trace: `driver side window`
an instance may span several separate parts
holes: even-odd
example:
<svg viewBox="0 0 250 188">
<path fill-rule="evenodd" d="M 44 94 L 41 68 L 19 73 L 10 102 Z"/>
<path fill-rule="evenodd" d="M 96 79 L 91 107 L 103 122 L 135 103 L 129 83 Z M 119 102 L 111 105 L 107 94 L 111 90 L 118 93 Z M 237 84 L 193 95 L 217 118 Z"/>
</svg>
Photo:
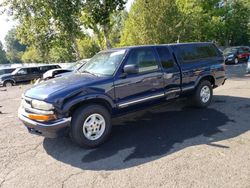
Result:
<svg viewBox="0 0 250 188">
<path fill-rule="evenodd" d="M 27 69 L 21 69 L 16 73 L 19 75 L 26 75 L 27 73 Z"/>
<path fill-rule="evenodd" d="M 139 73 L 149 72 L 154 71 L 159 69 L 159 67 L 154 53 L 153 49 L 149 48 L 144 48 L 140 49 L 134 49 L 129 56 L 127 61 L 126 64 L 127 65 L 137 65 L 139 69 Z"/>
</svg>

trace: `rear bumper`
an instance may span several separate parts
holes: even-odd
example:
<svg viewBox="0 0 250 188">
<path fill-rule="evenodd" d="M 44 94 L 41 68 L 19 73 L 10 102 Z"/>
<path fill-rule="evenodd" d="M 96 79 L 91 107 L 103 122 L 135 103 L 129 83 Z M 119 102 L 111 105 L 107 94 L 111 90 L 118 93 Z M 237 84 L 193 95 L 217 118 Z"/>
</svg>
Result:
<svg viewBox="0 0 250 188">
<path fill-rule="evenodd" d="M 49 138 L 55 138 L 64 133 L 65 129 L 70 126 L 71 121 L 71 117 L 67 118 L 63 118 L 56 120 L 48 122 L 41 122 L 35 121 L 30 119 L 25 116 L 26 112 L 21 108 L 19 108 L 18 112 L 18 116 L 30 133 L 42 136 Z"/>
</svg>

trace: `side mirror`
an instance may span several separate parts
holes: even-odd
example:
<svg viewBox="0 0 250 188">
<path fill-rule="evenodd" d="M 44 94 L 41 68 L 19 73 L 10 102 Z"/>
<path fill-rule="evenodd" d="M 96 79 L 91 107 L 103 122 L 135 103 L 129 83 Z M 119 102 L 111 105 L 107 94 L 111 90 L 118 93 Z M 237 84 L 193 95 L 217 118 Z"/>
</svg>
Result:
<svg viewBox="0 0 250 188">
<path fill-rule="evenodd" d="M 138 65 L 130 64 L 132 65 L 125 65 L 123 69 L 124 73 L 129 74 L 137 74 L 139 71 Z"/>
</svg>

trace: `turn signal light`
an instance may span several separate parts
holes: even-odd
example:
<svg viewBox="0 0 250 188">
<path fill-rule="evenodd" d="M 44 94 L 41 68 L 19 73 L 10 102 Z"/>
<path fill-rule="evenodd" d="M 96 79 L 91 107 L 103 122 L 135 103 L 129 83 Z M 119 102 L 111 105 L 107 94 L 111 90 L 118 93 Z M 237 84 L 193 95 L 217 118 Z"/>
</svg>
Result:
<svg viewBox="0 0 250 188">
<path fill-rule="evenodd" d="M 56 119 L 56 116 L 52 114 L 50 115 L 43 115 L 33 114 L 29 114 L 28 117 L 33 120 L 42 121 L 48 121 Z"/>
</svg>

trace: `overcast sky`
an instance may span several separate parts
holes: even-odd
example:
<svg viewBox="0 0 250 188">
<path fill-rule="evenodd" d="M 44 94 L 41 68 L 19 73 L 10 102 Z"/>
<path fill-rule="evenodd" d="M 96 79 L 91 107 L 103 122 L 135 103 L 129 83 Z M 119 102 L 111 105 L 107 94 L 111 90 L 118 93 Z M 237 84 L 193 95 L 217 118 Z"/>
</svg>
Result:
<svg viewBox="0 0 250 188">
<path fill-rule="evenodd" d="M 0 15 L 0 39 L 3 44 L 4 44 L 4 39 L 8 31 L 14 26 L 15 26 L 15 21 L 12 20 L 10 16 L 9 18 L 5 13 L 4 15 Z M 126 9 L 129 10 L 131 6 L 131 5 L 134 0 L 128 0 L 128 2 L 126 6 Z M 0 4 L 2 1 L 4 0 L 0 0 Z"/>
</svg>

